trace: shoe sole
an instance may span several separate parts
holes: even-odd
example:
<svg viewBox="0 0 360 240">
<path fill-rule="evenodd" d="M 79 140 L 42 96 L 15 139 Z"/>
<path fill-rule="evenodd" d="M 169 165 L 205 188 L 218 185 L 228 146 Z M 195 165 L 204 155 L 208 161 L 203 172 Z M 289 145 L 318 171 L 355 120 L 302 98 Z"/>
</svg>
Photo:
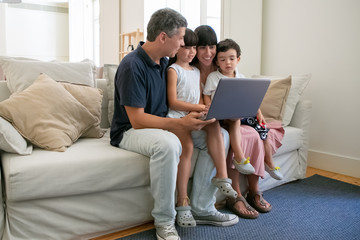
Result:
<svg viewBox="0 0 360 240">
<path fill-rule="evenodd" d="M 157 239 L 158 240 L 167 240 L 163 238 L 156 233 Z M 180 237 L 176 238 L 179 240 L 180 240 Z"/>
<path fill-rule="evenodd" d="M 201 225 L 206 225 L 221 226 L 225 227 L 227 226 L 231 226 L 237 224 L 239 221 L 238 217 L 237 217 L 233 219 L 225 222 L 221 222 L 208 220 L 200 220 L 194 219 L 196 220 L 196 224 Z"/>
</svg>

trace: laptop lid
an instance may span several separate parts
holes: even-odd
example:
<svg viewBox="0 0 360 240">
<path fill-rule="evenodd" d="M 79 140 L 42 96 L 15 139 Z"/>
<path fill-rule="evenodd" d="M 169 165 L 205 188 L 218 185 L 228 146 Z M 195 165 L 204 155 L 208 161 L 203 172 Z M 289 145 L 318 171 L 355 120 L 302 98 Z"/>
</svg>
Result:
<svg viewBox="0 0 360 240">
<path fill-rule="evenodd" d="M 234 119 L 246 117 L 251 117 L 256 116 L 258 110 L 268 88 L 270 83 L 270 79 L 260 79 L 238 78 L 222 78 L 219 82 L 206 117 L 206 120 L 214 118 L 218 120 L 229 119 Z"/>
</svg>

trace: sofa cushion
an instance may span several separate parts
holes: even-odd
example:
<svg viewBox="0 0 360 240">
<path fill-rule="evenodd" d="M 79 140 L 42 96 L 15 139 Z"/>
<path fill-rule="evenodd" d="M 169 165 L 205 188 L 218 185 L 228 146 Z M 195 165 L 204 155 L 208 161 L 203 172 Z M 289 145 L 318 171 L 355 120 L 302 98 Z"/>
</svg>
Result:
<svg viewBox="0 0 360 240">
<path fill-rule="evenodd" d="M 81 137 L 90 137 L 99 138 L 103 136 L 106 131 L 100 128 L 101 116 L 101 112 L 103 93 L 101 89 L 78 84 L 73 84 L 64 82 L 60 82 L 61 85 L 75 98 L 83 105 L 87 108 L 92 115 L 96 118 L 96 122 L 84 133 L 83 133 Z"/>
<path fill-rule="evenodd" d="M 290 152 L 298 149 L 302 146 L 303 146 L 304 137 L 303 136 L 303 131 L 302 129 L 289 126 L 285 126 L 287 127 L 284 127 L 285 133 L 282 141 L 282 145 L 277 151 L 274 155 L 274 157 L 280 155 L 284 153 Z"/>
<path fill-rule="evenodd" d="M 312 75 L 310 74 L 305 74 L 303 75 L 291 75 L 291 86 L 286 102 L 286 106 L 283 118 L 282 120 L 283 126 L 286 126 L 290 124 L 293 115 L 297 104 L 310 80 Z M 282 76 L 276 76 L 256 75 L 251 76 L 254 78 L 268 78 L 272 80 L 276 80 L 286 78 Z"/>
<path fill-rule="evenodd" d="M 0 63 L 6 76 L 8 87 L 11 93 L 19 92 L 25 89 L 32 84 L 37 77 L 41 73 L 45 73 L 56 81 L 66 81 L 72 83 L 77 83 L 95 87 L 95 81 L 94 76 L 95 72 L 93 63 L 89 61 L 79 62 L 53 62 L 35 61 L 31 61 L 11 59 L 3 59 Z"/>
<path fill-rule="evenodd" d="M 291 75 L 286 78 L 277 80 L 272 80 L 262 102 L 260 108 L 263 115 L 268 122 L 275 120 L 282 121 L 283 116 L 285 111 L 287 97 L 288 97 L 290 86 L 291 88 Z"/>
<path fill-rule="evenodd" d="M 85 194 L 112 190 L 116 190 L 149 185 L 149 158 L 143 155 L 121 149 L 110 145 L 109 130 L 103 138 L 81 138 L 64 152 L 53 152 L 35 148 L 31 155 L 23 156 L 7 153 L 2 153 L 2 160 L 6 190 L 6 196 L 11 201 L 16 201 Z"/>
<path fill-rule="evenodd" d="M 41 74 L 30 87 L 20 93 L 12 94 L 10 98 L 5 100 L 0 103 L 0 116 L 11 122 L 16 129 L 27 139 L 35 145 L 48 150 L 63 151 L 74 142 L 88 129 L 96 122 L 95 117 L 62 86 L 44 74 Z"/>
</svg>

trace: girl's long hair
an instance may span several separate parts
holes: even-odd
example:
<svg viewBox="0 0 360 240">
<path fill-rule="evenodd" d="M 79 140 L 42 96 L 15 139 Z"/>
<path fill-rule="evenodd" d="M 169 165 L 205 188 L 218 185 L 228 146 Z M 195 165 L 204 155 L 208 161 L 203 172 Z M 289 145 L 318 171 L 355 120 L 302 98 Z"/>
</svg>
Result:
<svg viewBox="0 0 360 240">
<path fill-rule="evenodd" d="M 197 34 L 193 31 L 191 29 L 187 28 L 185 33 L 184 40 L 184 46 L 197 46 L 198 42 L 198 38 Z M 176 54 L 175 57 L 169 59 L 169 61 L 168 66 L 169 66 L 174 63 L 175 63 L 177 59 Z"/>
</svg>

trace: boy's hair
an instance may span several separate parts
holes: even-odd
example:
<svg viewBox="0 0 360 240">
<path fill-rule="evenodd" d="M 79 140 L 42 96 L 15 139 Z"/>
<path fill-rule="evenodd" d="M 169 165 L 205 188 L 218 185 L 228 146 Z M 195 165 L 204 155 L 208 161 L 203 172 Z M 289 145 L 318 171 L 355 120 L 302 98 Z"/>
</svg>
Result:
<svg viewBox="0 0 360 240">
<path fill-rule="evenodd" d="M 191 29 L 187 28 L 185 32 L 184 39 L 184 46 L 197 46 L 198 41 L 198 37 L 197 37 L 196 33 L 194 33 Z M 169 59 L 168 66 L 176 62 L 177 58 L 176 54 L 175 56 Z"/>
<path fill-rule="evenodd" d="M 162 32 L 164 32 L 170 37 L 178 33 L 178 29 L 182 27 L 187 27 L 187 20 L 178 12 L 172 9 L 168 8 L 162 8 L 164 9 L 160 9 L 153 13 L 148 23 L 147 30 L 147 40 L 153 42 L 151 41 L 155 41 L 156 37 Z"/>
<path fill-rule="evenodd" d="M 229 50 L 230 49 L 234 49 L 236 51 L 237 55 L 237 57 L 240 57 L 241 53 L 241 51 L 240 47 L 234 40 L 230 39 L 226 39 L 221 41 L 217 44 L 217 55 L 220 52 L 225 52 Z"/>
</svg>

